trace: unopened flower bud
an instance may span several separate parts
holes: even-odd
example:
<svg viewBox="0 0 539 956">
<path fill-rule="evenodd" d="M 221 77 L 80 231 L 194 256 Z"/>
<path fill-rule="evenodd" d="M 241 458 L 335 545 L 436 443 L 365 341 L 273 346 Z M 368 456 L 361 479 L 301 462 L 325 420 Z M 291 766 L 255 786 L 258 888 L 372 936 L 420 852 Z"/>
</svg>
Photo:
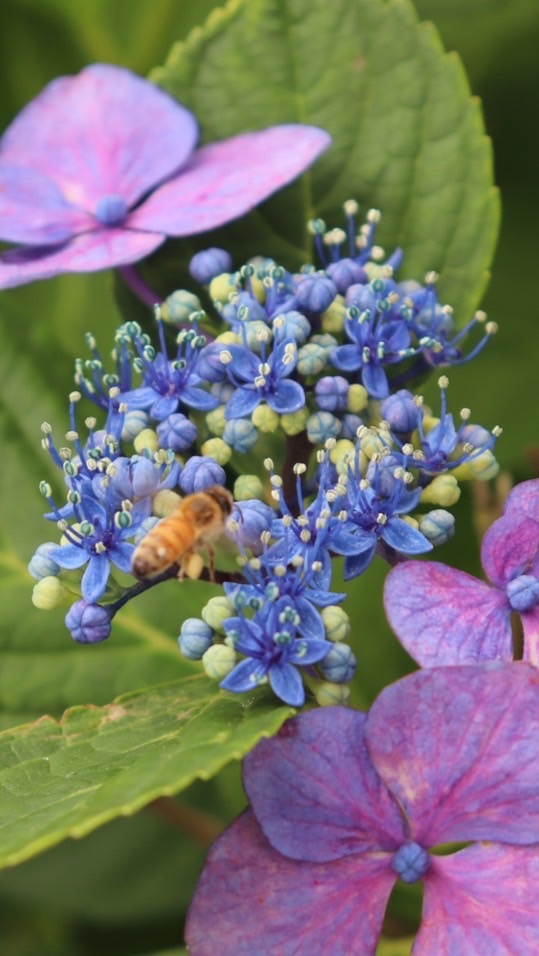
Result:
<svg viewBox="0 0 539 956">
<path fill-rule="evenodd" d="M 276 431 L 279 425 L 280 419 L 280 415 L 263 402 L 255 408 L 251 416 L 252 422 L 262 433 L 270 433 Z"/>
<path fill-rule="evenodd" d="M 347 644 L 340 642 L 336 642 L 323 660 L 318 665 L 322 674 L 330 681 L 338 684 L 347 683 L 352 680 L 356 667 L 356 661 L 351 647 Z"/>
<path fill-rule="evenodd" d="M 146 412 L 139 410 L 134 410 L 126 413 L 124 420 L 121 435 L 122 442 L 133 442 L 138 435 L 149 425 L 149 417 Z"/>
<path fill-rule="evenodd" d="M 160 309 L 161 318 L 165 322 L 176 327 L 181 326 L 189 321 L 191 314 L 201 310 L 201 303 L 198 297 L 192 293 L 186 290 L 176 290 L 161 304 Z"/>
<path fill-rule="evenodd" d="M 32 602 L 37 609 L 44 610 L 51 610 L 60 606 L 65 603 L 69 593 L 57 576 L 43 576 L 35 585 L 32 592 Z"/>
<path fill-rule="evenodd" d="M 343 642 L 347 637 L 350 631 L 350 620 L 347 613 L 338 605 L 329 605 L 321 610 L 321 615 L 324 625 L 327 639 L 333 642 Z"/>
<path fill-rule="evenodd" d="M 106 608 L 81 600 L 74 603 L 66 615 L 65 623 L 73 639 L 79 643 L 88 644 L 100 643 L 110 637 L 111 627 L 110 613 Z"/>
<path fill-rule="evenodd" d="M 142 454 L 146 450 L 152 452 L 154 452 L 158 450 L 160 446 L 159 438 L 157 432 L 152 429 L 145 428 L 135 437 L 133 442 L 135 450 L 138 454 Z"/>
<path fill-rule="evenodd" d="M 234 497 L 236 501 L 245 501 L 251 499 L 262 499 L 264 491 L 262 482 L 258 476 L 254 475 L 240 475 L 236 480 L 234 484 Z"/>
<path fill-rule="evenodd" d="M 224 633 L 223 622 L 235 614 L 234 608 L 225 595 L 219 595 L 211 598 L 201 611 L 201 615 L 204 622 L 212 629 L 220 633 Z"/>
<path fill-rule="evenodd" d="M 446 474 L 436 476 L 423 490 L 420 499 L 422 504 L 431 504 L 440 506 L 444 508 L 451 507 L 459 500 L 461 492 L 457 481 L 453 474 L 446 473 Z"/>
<path fill-rule="evenodd" d="M 178 641 L 180 651 L 184 657 L 190 660 L 201 660 L 206 651 L 213 645 L 213 640 L 214 632 L 211 625 L 204 621 L 196 618 L 187 618 L 182 625 Z"/>
<path fill-rule="evenodd" d="M 455 520 L 454 516 L 448 512 L 442 509 L 435 509 L 419 519 L 419 531 L 436 547 L 446 543 L 454 535 Z"/>
<path fill-rule="evenodd" d="M 350 695 L 350 688 L 345 684 L 341 684 L 328 681 L 321 681 L 311 686 L 316 700 L 320 707 L 328 706 L 345 705 Z"/>
<path fill-rule="evenodd" d="M 203 456 L 208 456 L 214 459 L 219 465 L 223 466 L 227 464 L 232 455 L 232 448 L 222 438 L 214 437 L 204 442 L 201 446 L 201 451 Z"/>
<path fill-rule="evenodd" d="M 236 653 L 232 647 L 224 644 L 214 644 L 203 654 L 202 661 L 205 672 L 211 678 L 218 681 L 223 680 L 232 670 L 236 664 L 237 658 Z"/>
</svg>

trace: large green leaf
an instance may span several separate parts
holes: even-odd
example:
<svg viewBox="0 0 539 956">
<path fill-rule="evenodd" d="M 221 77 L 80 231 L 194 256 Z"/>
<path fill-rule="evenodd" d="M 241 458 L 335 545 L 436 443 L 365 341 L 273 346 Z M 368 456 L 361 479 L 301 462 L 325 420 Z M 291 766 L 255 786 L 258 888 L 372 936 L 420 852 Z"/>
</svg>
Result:
<svg viewBox="0 0 539 956">
<path fill-rule="evenodd" d="M 478 303 L 485 286 L 498 224 L 498 197 L 493 187 L 490 143 L 485 136 L 478 102 L 472 99 L 458 57 L 445 54 L 433 27 L 418 23 L 408 0 L 287 0 L 231 0 L 223 10 L 214 10 L 204 27 L 174 47 L 164 67 L 154 71 L 152 77 L 197 113 L 205 141 L 223 138 L 243 130 L 285 122 L 313 123 L 331 131 L 333 147 L 304 177 L 227 231 L 225 240 L 240 259 L 258 252 L 274 256 L 293 268 L 311 255 L 305 239 L 305 221 L 316 213 L 335 226 L 342 221 L 341 203 L 351 196 L 384 212 L 379 239 L 390 247 L 398 245 L 405 249 L 405 274 L 420 279 L 429 268 L 440 272 L 442 297 L 454 305 L 458 317 L 467 318 Z M 172 280 L 172 265 L 194 245 L 176 244 L 155 256 L 149 273 L 166 289 Z M 202 242 L 209 245 L 218 237 L 205 236 Z"/>
<path fill-rule="evenodd" d="M 124 696 L 105 707 L 76 707 L 67 711 L 59 722 L 49 717 L 0 734 L 0 866 L 20 862 L 69 836 L 78 837 L 119 816 L 132 814 L 157 797 L 178 793 L 198 778 L 209 779 L 231 760 L 240 759 L 263 736 L 274 734 L 293 710 L 286 706 L 275 707 L 274 698 L 258 693 L 248 698 L 216 692 L 215 684 L 202 676 Z"/>
</svg>

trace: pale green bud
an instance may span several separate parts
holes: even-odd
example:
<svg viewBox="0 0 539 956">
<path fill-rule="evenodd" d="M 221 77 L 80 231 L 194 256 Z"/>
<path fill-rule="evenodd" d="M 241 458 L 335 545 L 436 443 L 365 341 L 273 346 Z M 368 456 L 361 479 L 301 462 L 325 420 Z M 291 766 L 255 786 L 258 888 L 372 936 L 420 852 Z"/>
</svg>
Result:
<svg viewBox="0 0 539 956">
<path fill-rule="evenodd" d="M 234 292 L 239 288 L 238 281 L 238 277 L 237 273 L 223 273 L 211 280 L 208 290 L 211 299 L 224 305 L 228 303 L 230 294 Z"/>
<path fill-rule="evenodd" d="M 133 443 L 135 450 L 138 454 L 142 454 L 146 450 L 152 452 L 156 452 L 160 446 L 157 432 L 149 428 L 145 428 L 136 436 Z"/>
<path fill-rule="evenodd" d="M 457 481 L 453 474 L 444 474 L 436 476 L 433 480 L 423 491 L 420 499 L 422 504 L 431 504 L 445 507 L 449 507 L 453 505 L 459 500 L 461 492 Z"/>
<path fill-rule="evenodd" d="M 57 576 L 46 576 L 37 582 L 32 591 L 32 602 L 36 608 L 43 610 L 51 610 L 66 604 L 66 598 L 70 597 L 69 591 L 66 589 Z"/>
<path fill-rule="evenodd" d="M 232 616 L 236 613 L 226 596 L 220 595 L 210 599 L 201 612 L 201 616 L 204 622 L 216 632 L 224 633 L 223 622 Z"/>
<path fill-rule="evenodd" d="M 348 396 L 348 411 L 354 414 L 358 414 L 366 408 L 368 404 L 368 393 L 362 384 L 352 384 L 349 389 Z"/>
<path fill-rule="evenodd" d="M 336 467 L 339 474 L 347 472 L 349 463 L 353 465 L 354 455 L 354 443 L 347 439 L 340 439 L 330 451 L 330 459 Z"/>
<path fill-rule="evenodd" d="M 489 480 L 493 478 L 499 473 L 500 466 L 491 450 L 487 449 L 476 457 L 452 470 L 452 474 L 459 480 Z"/>
<path fill-rule="evenodd" d="M 307 408 L 304 408 L 294 413 L 286 414 L 281 415 L 280 424 L 285 434 L 292 436 L 296 435 L 305 430 L 307 421 L 309 417 L 309 412 Z"/>
<path fill-rule="evenodd" d="M 319 374 L 326 365 L 328 357 L 325 349 L 315 343 L 309 342 L 299 349 L 298 354 L 297 371 L 304 376 L 313 376 Z"/>
<path fill-rule="evenodd" d="M 346 612 L 339 606 L 333 604 L 322 609 L 320 613 L 323 621 L 326 632 L 326 638 L 333 642 L 340 642 L 345 641 L 350 631 L 350 620 Z"/>
<path fill-rule="evenodd" d="M 202 664 L 207 675 L 214 680 L 221 681 L 232 671 L 236 664 L 237 660 L 237 655 L 233 648 L 223 644 L 214 644 L 205 652 L 202 658 Z"/>
<path fill-rule="evenodd" d="M 217 438 L 212 438 L 203 443 L 201 447 L 201 455 L 213 458 L 216 462 L 222 466 L 226 465 L 232 456 L 232 449 L 222 438 L 216 437 Z"/>
<path fill-rule="evenodd" d="M 241 344 L 241 337 L 235 333 L 231 330 L 227 330 L 216 337 L 215 341 L 224 344 Z"/>
<path fill-rule="evenodd" d="M 216 436 L 221 437 L 224 431 L 226 423 L 225 416 L 226 405 L 221 405 L 206 414 L 206 422 L 210 431 Z"/>
<path fill-rule="evenodd" d="M 186 290 L 176 290 L 161 304 L 160 311 L 160 316 L 163 321 L 174 326 L 179 326 L 184 323 L 188 322 L 190 314 L 201 311 L 201 303 L 198 297 L 194 294 Z"/>
<path fill-rule="evenodd" d="M 279 427 L 280 419 L 280 415 L 264 403 L 262 403 L 252 411 L 251 419 L 254 425 L 263 433 L 270 433 L 275 431 Z"/>
<path fill-rule="evenodd" d="M 321 326 L 324 333 L 340 333 L 344 327 L 344 320 L 346 312 L 346 305 L 342 296 L 338 295 L 333 301 L 326 311 L 321 316 Z"/>
<path fill-rule="evenodd" d="M 350 689 L 347 685 L 334 683 L 327 681 L 320 681 L 319 683 L 311 685 L 315 698 L 319 706 L 328 706 L 343 705 L 347 703 L 350 695 Z"/>
<path fill-rule="evenodd" d="M 234 499 L 237 501 L 245 501 L 253 499 L 262 499 L 264 492 L 263 484 L 259 477 L 255 475 L 248 474 L 239 476 L 234 483 Z"/>
<path fill-rule="evenodd" d="M 173 513 L 177 510 L 181 500 L 181 497 L 171 489 L 162 489 L 155 494 L 152 499 L 152 515 L 161 518 L 166 517 Z"/>
</svg>

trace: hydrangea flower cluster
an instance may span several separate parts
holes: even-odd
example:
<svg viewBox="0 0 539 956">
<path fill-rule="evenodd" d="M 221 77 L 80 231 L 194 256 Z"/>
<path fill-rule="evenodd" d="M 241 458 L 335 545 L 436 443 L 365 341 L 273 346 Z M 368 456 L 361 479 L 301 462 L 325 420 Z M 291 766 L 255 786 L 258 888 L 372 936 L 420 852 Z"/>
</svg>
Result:
<svg viewBox="0 0 539 956">
<path fill-rule="evenodd" d="M 420 956 L 512 953 L 525 956 L 539 948 L 539 922 L 531 891 L 539 875 L 539 790 L 535 765 L 539 724 L 539 480 L 518 486 L 483 540 L 482 561 L 490 584 L 423 557 L 451 538 L 461 481 L 494 478 L 498 469 L 493 447 L 501 430 L 472 423 L 470 408 L 449 411 L 447 367 L 474 359 L 497 329 L 481 311 L 460 329 L 437 293 L 435 272 L 420 282 L 397 278 L 403 252 L 386 253 L 375 241 L 380 212 L 372 209 L 358 228 L 356 201 L 345 202 L 345 228 L 328 228 L 319 218 L 309 224 L 318 260 L 296 272 L 262 255 L 237 266 L 225 249 L 209 248 L 194 255 L 189 269 L 199 293 L 179 288 L 161 303 L 131 267 L 170 236 L 189 236 L 237 218 L 300 174 L 331 142 L 324 130 L 295 125 L 274 127 L 195 149 L 198 128 L 191 113 L 154 86 L 117 67 L 96 65 L 52 84 L 15 120 L 0 141 L 0 236 L 19 246 L 0 254 L 0 288 L 65 272 L 120 266 L 126 281 L 154 311 L 157 329 L 129 320 L 117 330 L 110 363 L 88 334 L 89 357 L 76 359 L 65 446 L 55 442 L 50 424 L 43 423 L 43 446 L 63 477 L 55 495 L 48 481 L 39 486 L 61 537 L 40 545 L 30 562 L 36 607 L 67 606 L 66 625 L 75 641 L 93 645 L 109 638 L 115 613 L 140 593 L 172 577 L 204 577 L 223 588 L 180 627 L 179 648 L 226 691 L 244 695 L 267 683 L 277 699 L 296 709 L 314 700 L 325 709 L 305 712 L 285 724 L 275 739 L 260 741 L 243 766 L 250 807 L 218 840 L 203 871 L 186 925 L 191 953 L 253 954 L 262 950 L 288 954 L 375 954 L 390 891 L 397 881 L 424 883 L 423 918 L 413 950 Z M 385 689 L 367 714 L 343 708 L 357 666 L 336 568 L 347 583 L 380 558 L 392 566 L 385 587 L 386 614 L 403 645 L 424 669 Z M 167 527 L 210 503 L 212 527 L 166 538 Z M 440 409 L 427 407 L 417 385 L 436 370 Z M 513 663 L 512 620 L 518 614 L 524 630 L 524 661 Z M 216 543 L 218 532 L 228 538 L 228 558 Z M 151 563 L 136 558 L 156 542 Z M 229 551 L 235 550 L 237 569 L 230 571 Z M 81 404 L 92 410 L 79 426 Z"/>
<path fill-rule="evenodd" d="M 346 203 L 349 256 L 341 256 L 340 230 L 323 233 L 320 221 L 312 225 L 325 269 L 311 265 L 295 275 L 270 259 L 254 259 L 233 272 L 226 251 L 211 248 L 195 255 L 189 269 L 214 302 L 214 312 L 204 312 L 197 294 L 179 289 L 155 309 L 157 341 L 136 322 L 125 322 L 116 333 L 111 366 L 103 358 L 92 335 L 86 338 L 90 357 L 75 362 L 75 390 L 70 397 L 70 448 L 57 448 L 47 424 L 43 443 L 63 475 L 67 499 L 57 507 L 48 483 L 41 486 L 50 508 L 46 518 L 58 524 L 63 539 L 42 545 L 30 563 L 36 605 L 46 608 L 78 596 L 65 621 L 75 640 L 91 644 L 109 637 L 113 616 L 132 597 L 179 572 L 177 564 L 168 564 L 149 578 L 129 579 L 135 548 L 158 521 L 178 509 L 181 494 L 193 496 L 217 485 L 234 492 L 234 507 L 223 528 L 238 550 L 239 572 L 218 571 L 224 594 L 206 604 L 201 617 L 184 620 L 179 637 L 180 652 L 203 665 L 225 690 L 242 693 L 268 681 L 277 697 L 293 706 L 302 706 L 307 692 L 325 704 L 344 703 L 357 662 L 346 640 L 350 621 L 340 605 L 346 596 L 333 586 L 334 556 L 343 556 L 345 581 L 364 573 L 377 555 L 391 564 L 429 552 L 452 536 L 455 520 L 448 509 L 459 499 L 459 480 L 494 475 L 498 467 L 492 451 L 498 433 L 470 423 L 470 409 L 461 410 L 459 424 L 448 410 L 446 376 L 439 377 L 440 411 L 436 415 L 402 381 L 424 369 L 434 355 L 449 361 L 463 360 L 449 334 L 449 311 L 440 312 L 431 275 L 425 287 L 393 279 L 400 252 L 387 259 L 373 241 L 379 214 L 371 211 L 356 237 L 355 204 Z M 82 399 L 95 405 L 104 421 L 101 428 L 93 415 L 85 419 L 86 437 L 81 439 L 75 410 Z M 247 473 L 242 458 L 252 453 L 266 465 L 258 474 Z M 264 454 L 269 442 L 276 450 L 279 467 Z"/>
</svg>

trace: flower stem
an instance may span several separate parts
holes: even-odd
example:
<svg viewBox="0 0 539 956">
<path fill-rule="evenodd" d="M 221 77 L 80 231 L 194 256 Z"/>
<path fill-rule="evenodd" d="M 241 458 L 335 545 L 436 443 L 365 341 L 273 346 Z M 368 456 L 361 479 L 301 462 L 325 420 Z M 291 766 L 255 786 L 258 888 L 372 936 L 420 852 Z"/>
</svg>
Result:
<svg viewBox="0 0 539 956">
<path fill-rule="evenodd" d="M 137 583 L 125 591 L 123 595 L 115 602 L 109 606 L 111 619 L 127 602 L 157 585 L 167 581 L 178 577 L 180 569 L 179 564 L 174 564 L 160 574 L 150 578 L 144 578 L 137 581 Z M 244 578 L 242 574 L 238 572 L 225 572 L 214 570 L 213 574 L 210 578 L 210 573 L 208 569 L 204 568 L 199 579 L 213 583 L 235 582 L 240 583 L 244 582 Z"/>
<path fill-rule="evenodd" d="M 119 268 L 119 271 L 127 285 L 142 302 L 152 308 L 163 301 L 162 297 L 148 286 L 137 272 L 134 266 L 127 265 Z"/>
<path fill-rule="evenodd" d="M 148 808 L 174 827 L 179 830 L 186 833 L 200 846 L 207 847 L 219 836 L 223 829 L 223 825 L 214 817 L 195 808 L 166 797 L 160 797 L 148 804 Z"/>
</svg>

